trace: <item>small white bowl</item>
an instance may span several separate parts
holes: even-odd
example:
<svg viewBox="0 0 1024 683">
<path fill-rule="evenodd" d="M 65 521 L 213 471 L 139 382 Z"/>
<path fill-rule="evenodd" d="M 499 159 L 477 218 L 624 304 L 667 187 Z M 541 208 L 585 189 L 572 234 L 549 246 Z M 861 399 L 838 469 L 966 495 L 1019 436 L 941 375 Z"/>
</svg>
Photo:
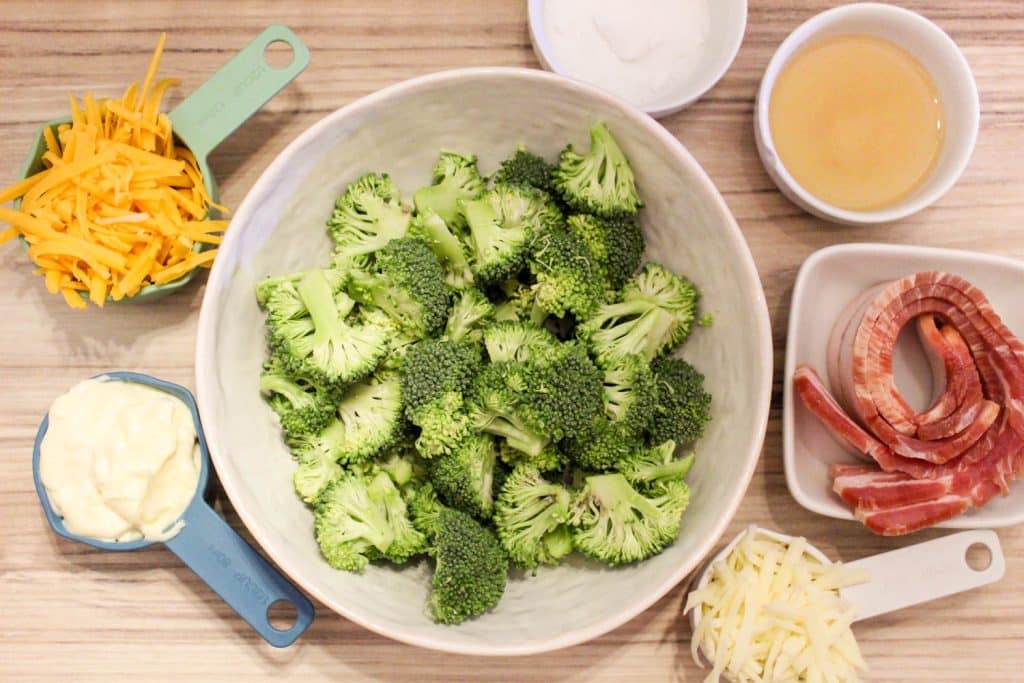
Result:
<svg viewBox="0 0 1024 683">
<path fill-rule="evenodd" d="M 681 110 L 696 101 L 715 85 L 726 73 L 734 60 L 743 41 L 747 17 L 747 0 L 702 0 L 708 2 L 709 26 L 705 49 L 700 58 L 700 64 L 695 67 L 687 80 L 645 102 L 628 102 L 657 119 Z M 565 70 L 553 56 L 552 42 L 557 39 L 547 31 L 543 7 L 549 2 L 559 0 L 528 0 L 528 11 L 530 35 L 534 51 L 544 69 L 581 81 L 576 75 Z M 611 90 L 611 94 L 622 97 L 620 93 Z M 636 7 L 637 12 L 643 10 L 643 5 Z"/>
<path fill-rule="evenodd" d="M 840 6 L 820 13 L 802 24 L 785 39 L 771 59 L 761 82 L 755 106 L 755 136 L 760 157 L 768 173 L 781 191 L 793 202 L 810 213 L 824 219 L 845 224 L 873 224 L 899 220 L 925 208 L 943 196 L 961 176 L 973 152 L 978 132 L 980 108 L 976 84 L 966 59 L 954 41 L 935 24 L 917 13 L 896 6 L 876 3 L 860 3 Z M 888 40 L 901 46 L 917 58 L 933 78 L 945 107 L 945 140 L 939 160 L 929 179 L 914 193 L 894 206 L 874 211 L 855 211 L 838 208 L 815 197 L 798 184 L 781 162 L 774 148 L 769 123 L 769 106 L 773 87 L 779 74 L 789 59 L 806 44 L 833 36 L 851 34 L 870 35 Z"/>
<path fill-rule="evenodd" d="M 840 462 L 861 462 L 837 443 L 817 418 L 808 411 L 792 388 L 792 377 L 799 364 L 810 364 L 828 384 L 826 350 L 835 320 L 851 300 L 874 285 L 922 271 L 939 270 L 954 273 L 970 281 L 983 292 L 1011 331 L 1024 335 L 1024 311 L 1019 304 L 1019 285 L 1024 277 L 1024 262 L 1015 259 L 960 250 L 913 246 L 873 244 L 843 244 L 819 250 L 806 259 L 798 273 L 792 297 L 784 375 L 783 451 L 787 487 L 795 500 L 806 509 L 832 518 L 853 520 L 851 511 L 832 490 L 831 465 Z M 933 394 L 932 377 L 927 361 L 912 335 L 900 335 L 893 355 L 894 373 L 901 392 L 911 405 L 924 405 Z M 1006 527 L 1024 522 L 1024 483 L 1014 483 L 1007 497 L 998 497 L 981 507 L 937 525 L 943 528 L 961 529 Z"/>
</svg>

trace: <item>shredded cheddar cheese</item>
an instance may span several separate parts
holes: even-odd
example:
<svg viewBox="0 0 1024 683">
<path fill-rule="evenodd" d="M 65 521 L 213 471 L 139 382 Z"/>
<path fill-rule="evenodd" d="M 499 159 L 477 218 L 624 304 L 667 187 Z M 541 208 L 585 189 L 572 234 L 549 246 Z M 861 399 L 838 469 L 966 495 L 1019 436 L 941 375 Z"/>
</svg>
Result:
<svg viewBox="0 0 1024 683">
<path fill-rule="evenodd" d="M 187 148 L 175 143 L 170 118 L 159 109 L 166 90 L 180 82 L 175 79 L 155 80 L 166 37 L 162 34 L 141 86 L 134 82 L 119 100 L 97 100 L 88 92 L 80 102 L 70 95 L 71 123 L 45 130 L 44 170 L 0 191 L 0 204 L 21 198 L 19 211 L 0 206 L 0 221 L 11 226 L 0 232 L 0 244 L 20 235 L 28 243 L 28 253 L 51 294 L 60 293 L 72 308 L 87 308 L 86 299 L 101 307 L 108 297 L 117 300 L 136 295 L 143 287 L 168 283 L 201 266 L 209 267 L 216 256 L 216 248 L 200 251 L 201 246 L 219 244 L 227 221 L 206 219 L 210 208 L 222 209 L 206 192 L 196 159 Z"/>
<path fill-rule="evenodd" d="M 715 667 L 705 681 L 718 681 L 720 676 L 737 682 L 792 681 L 851 683 L 860 679 L 859 673 L 867 670 L 850 626 L 854 618 L 853 608 L 841 599 L 838 589 L 868 580 L 864 572 L 845 568 L 841 563 L 825 564 L 806 552 L 806 540 L 800 537 L 786 544 L 750 528 L 725 557 L 712 564 L 708 581 L 689 594 L 685 611 L 698 610 L 699 618 L 691 642 L 694 660 L 700 665 L 699 650 Z"/>
</svg>

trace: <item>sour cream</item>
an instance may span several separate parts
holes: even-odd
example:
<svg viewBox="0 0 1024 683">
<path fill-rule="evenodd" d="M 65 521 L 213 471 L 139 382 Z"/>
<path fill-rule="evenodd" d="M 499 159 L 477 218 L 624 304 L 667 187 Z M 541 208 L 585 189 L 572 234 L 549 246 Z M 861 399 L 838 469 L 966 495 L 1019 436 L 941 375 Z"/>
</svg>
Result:
<svg viewBox="0 0 1024 683">
<path fill-rule="evenodd" d="M 39 473 L 51 505 L 62 516 L 65 527 L 73 533 L 105 541 L 165 540 L 177 534 L 185 524 L 179 518 L 195 494 L 201 467 L 196 431 L 189 408 L 179 399 L 156 388 L 132 382 L 91 379 L 77 385 L 54 401 L 49 412 L 49 426 L 40 447 Z"/>
<path fill-rule="evenodd" d="M 544 3 L 543 20 L 549 43 L 551 63 L 560 73 L 608 90 L 641 109 L 654 107 L 685 85 L 699 64 L 709 33 L 709 0 L 548 0 Z"/>
</svg>

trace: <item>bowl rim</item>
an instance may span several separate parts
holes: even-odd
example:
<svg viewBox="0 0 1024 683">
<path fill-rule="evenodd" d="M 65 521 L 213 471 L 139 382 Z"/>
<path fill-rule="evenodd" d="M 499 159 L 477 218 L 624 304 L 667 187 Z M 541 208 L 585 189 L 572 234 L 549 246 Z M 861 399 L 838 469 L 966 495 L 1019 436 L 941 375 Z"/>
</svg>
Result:
<svg viewBox="0 0 1024 683">
<path fill-rule="evenodd" d="M 980 101 L 976 80 L 964 54 L 958 45 L 942 28 L 922 14 L 899 6 L 876 2 L 858 2 L 834 7 L 815 14 L 793 29 L 776 49 L 764 71 L 758 88 L 754 109 L 754 127 L 759 156 L 766 170 L 780 190 L 797 205 L 816 216 L 842 224 L 867 225 L 897 221 L 923 210 L 943 197 L 959 180 L 969 163 L 976 145 L 980 122 Z M 850 18 L 866 12 L 878 12 L 921 35 L 925 35 L 949 54 L 956 63 L 957 80 L 962 80 L 971 96 L 966 134 L 955 141 L 946 138 L 946 145 L 956 145 L 958 159 L 955 167 L 943 179 L 933 178 L 922 187 L 923 191 L 916 198 L 906 199 L 890 207 L 868 211 L 844 209 L 819 199 L 800 185 L 780 160 L 772 139 L 768 110 L 774 86 L 784 65 L 806 45 L 815 40 L 823 30 L 840 25 Z"/>
<path fill-rule="evenodd" d="M 262 549 L 289 578 L 331 610 L 373 632 L 404 643 L 438 651 L 459 654 L 497 656 L 538 654 L 579 644 L 602 635 L 626 623 L 653 605 L 688 575 L 714 547 L 735 514 L 749 486 L 764 443 L 770 407 L 774 354 L 767 304 L 753 257 L 737 222 L 709 176 L 682 143 L 656 121 L 600 89 L 558 75 L 534 69 L 511 67 L 472 67 L 431 73 L 390 85 L 339 108 L 302 132 L 268 165 L 237 208 L 208 279 L 199 316 L 195 352 L 196 397 L 206 436 L 210 457 L 219 474 L 229 457 L 219 442 L 219 431 L 213 428 L 214 405 L 210 402 L 215 381 L 214 355 L 207 353 L 214 341 L 216 299 L 230 278 L 227 255 L 234 252 L 244 225 L 299 150 L 304 148 L 341 119 L 410 93 L 474 79 L 516 79 L 556 85 L 611 108 L 669 148 L 710 193 L 724 222 L 721 235 L 739 255 L 744 280 L 739 284 L 751 292 L 755 315 L 752 326 L 758 345 L 763 376 L 759 385 L 751 388 L 761 397 L 753 421 L 755 430 L 744 470 L 731 474 L 738 484 L 729 498 L 721 502 L 720 513 L 709 534 L 698 545 L 689 562 L 683 564 L 629 608 L 587 626 L 563 634 L 546 642 L 525 645 L 511 644 L 453 643 L 440 638 L 382 627 L 325 594 L 316 583 L 307 579 L 300 565 L 270 539 L 255 508 L 250 508 L 241 490 L 231 478 L 221 476 L 220 481 L 237 514 Z"/>
<path fill-rule="evenodd" d="M 662 118 L 682 110 L 693 104 L 710 91 L 728 72 L 735 60 L 745 38 L 749 9 L 747 0 L 736 0 L 741 10 L 739 20 L 732 25 L 727 36 L 730 42 L 726 55 L 719 68 L 707 71 L 698 84 L 680 97 L 662 103 L 660 107 L 644 107 L 630 103 L 630 105 L 645 112 L 655 118 Z M 551 41 L 544 25 L 542 7 L 547 0 L 528 0 L 527 6 L 529 34 L 534 53 L 543 68 L 563 77 L 572 78 L 551 57 Z M 622 97 L 611 91 L 606 91 L 617 97 Z"/>
</svg>

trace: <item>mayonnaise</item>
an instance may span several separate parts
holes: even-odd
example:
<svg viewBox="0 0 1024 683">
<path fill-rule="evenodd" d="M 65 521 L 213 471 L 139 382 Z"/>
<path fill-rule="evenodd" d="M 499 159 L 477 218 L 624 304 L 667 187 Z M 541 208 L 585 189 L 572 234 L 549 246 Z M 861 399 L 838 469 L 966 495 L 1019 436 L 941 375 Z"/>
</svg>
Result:
<svg viewBox="0 0 1024 683">
<path fill-rule="evenodd" d="M 40 447 L 39 472 L 50 502 L 70 532 L 105 541 L 165 540 L 177 534 L 185 524 L 179 518 L 195 494 L 201 466 L 195 426 L 187 405 L 169 393 L 138 383 L 114 380 L 92 379 L 80 383 L 54 401 L 49 412 L 49 426 Z"/>
<path fill-rule="evenodd" d="M 689 80 L 698 64 L 709 32 L 709 0 L 547 0 L 544 4 L 543 24 L 549 39 L 551 64 L 561 73 L 612 92 L 640 108 L 653 108 Z"/>
</svg>

